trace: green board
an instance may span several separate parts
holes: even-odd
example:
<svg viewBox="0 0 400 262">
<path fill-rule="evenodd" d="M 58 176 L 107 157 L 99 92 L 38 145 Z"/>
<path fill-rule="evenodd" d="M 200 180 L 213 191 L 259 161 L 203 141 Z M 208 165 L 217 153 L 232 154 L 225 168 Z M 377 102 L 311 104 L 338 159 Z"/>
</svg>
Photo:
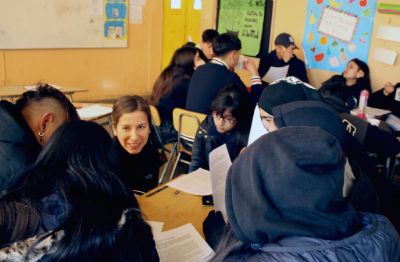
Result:
<svg viewBox="0 0 400 262">
<path fill-rule="evenodd" d="M 242 42 L 242 54 L 250 56 L 255 56 L 259 53 L 261 41 L 263 33 L 263 27 L 265 12 L 265 0 L 220 0 L 218 22 L 218 27 L 217 29 L 219 33 L 230 32 L 236 33 Z"/>
</svg>

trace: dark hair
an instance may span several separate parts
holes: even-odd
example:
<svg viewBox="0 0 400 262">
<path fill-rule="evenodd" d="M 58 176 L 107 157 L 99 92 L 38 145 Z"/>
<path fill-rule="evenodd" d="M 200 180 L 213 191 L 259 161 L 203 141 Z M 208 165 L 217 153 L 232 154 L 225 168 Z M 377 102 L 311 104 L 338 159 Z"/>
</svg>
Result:
<svg viewBox="0 0 400 262">
<path fill-rule="evenodd" d="M 145 113 L 147 115 L 148 123 L 151 124 L 151 113 L 148 104 L 142 97 L 135 95 L 131 96 L 124 96 L 120 98 L 116 101 L 115 102 L 113 106 L 112 117 L 112 122 L 114 127 L 116 127 L 121 116 L 126 113 L 131 113 L 137 111 L 141 111 Z"/>
<path fill-rule="evenodd" d="M 193 74 L 195 69 L 194 59 L 196 54 L 198 53 L 200 57 L 206 62 L 207 60 L 203 52 L 195 47 L 183 47 L 176 50 L 170 63 L 162 72 L 154 84 L 153 88 L 152 93 L 149 99 L 149 103 L 153 105 L 157 105 L 161 97 L 168 93 L 175 85 L 185 79 L 189 79 Z"/>
<path fill-rule="evenodd" d="M 236 125 L 234 129 L 236 136 L 236 143 L 239 149 L 240 148 L 244 147 L 247 143 L 248 136 L 250 128 L 252 111 L 251 113 L 250 98 L 245 92 L 247 91 L 242 91 L 239 86 L 233 84 L 224 87 L 217 95 L 213 101 L 211 107 L 211 111 L 222 117 L 225 111 L 229 111 L 236 120 Z"/>
<path fill-rule="evenodd" d="M 207 30 L 203 31 L 202 36 L 202 42 L 211 43 L 213 43 L 213 41 L 218 35 L 219 37 L 219 34 L 217 30 L 213 29 L 205 29 Z"/>
<path fill-rule="evenodd" d="M 196 44 L 193 42 L 187 41 L 189 42 L 187 42 L 181 46 L 181 48 L 188 47 L 192 47 L 192 48 L 196 47 Z"/>
<path fill-rule="evenodd" d="M 213 52 L 214 52 L 216 56 L 223 56 L 230 52 L 234 50 L 238 51 L 241 50 L 241 42 L 240 40 L 235 34 L 231 33 L 223 33 L 215 38 L 213 42 Z"/>
<path fill-rule="evenodd" d="M 59 196 L 57 202 L 61 202 L 65 211 L 58 225 L 40 238 L 36 244 L 40 244 L 46 237 L 53 236 L 63 232 L 63 236 L 55 245 L 55 250 L 47 254 L 49 261 L 61 261 L 78 259 L 82 261 L 91 260 L 126 261 L 128 257 L 137 256 L 142 257 L 144 262 L 146 256 L 142 248 L 146 245 L 142 242 L 147 237 L 152 241 L 150 227 L 143 221 L 134 196 L 129 193 L 115 173 L 110 158 L 109 151 L 112 146 L 111 138 L 103 127 L 93 122 L 81 121 L 71 121 L 62 125 L 50 139 L 43 149 L 33 167 L 23 175 L 23 179 L 15 189 L 0 200 L 0 216 L 1 242 L 10 241 L 17 241 L 38 233 L 46 218 L 40 215 L 43 211 L 43 198 L 54 194 Z M 6 214 L 13 207 L 23 207 L 24 211 L 16 210 Z M 120 220 L 124 215 L 125 223 L 119 224 Z"/>
<path fill-rule="evenodd" d="M 21 96 L 16 102 L 16 108 L 20 111 L 27 107 L 30 103 L 35 102 L 39 102 L 44 101 L 48 99 L 54 102 L 66 111 L 68 115 L 68 120 L 76 120 L 80 119 L 80 118 L 74 106 L 68 98 L 59 90 L 45 83 L 38 83 L 36 89 L 30 91 L 24 92 Z"/>
<path fill-rule="evenodd" d="M 366 90 L 371 91 L 371 87 L 370 74 L 369 66 L 364 62 L 357 58 L 355 58 L 351 60 L 347 63 L 353 62 L 358 66 L 359 70 L 363 71 L 364 72 L 364 76 L 360 78 L 357 78 L 357 84 L 360 84 L 363 88 L 364 89 L 368 89 Z"/>
</svg>

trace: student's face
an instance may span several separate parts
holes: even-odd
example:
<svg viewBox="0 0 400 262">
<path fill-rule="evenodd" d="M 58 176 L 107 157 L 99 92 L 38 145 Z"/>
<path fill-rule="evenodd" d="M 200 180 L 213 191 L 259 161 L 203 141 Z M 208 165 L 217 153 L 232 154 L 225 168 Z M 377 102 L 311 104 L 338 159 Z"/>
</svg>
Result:
<svg viewBox="0 0 400 262">
<path fill-rule="evenodd" d="M 203 52 L 208 59 L 212 59 L 215 55 L 213 51 L 213 47 L 212 43 L 206 42 L 202 42 L 201 44 L 201 48 Z"/>
<path fill-rule="evenodd" d="M 268 132 L 272 132 L 278 130 L 278 128 L 276 125 L 274 121 L 274 117 L 261 108 L 259 108 L 260 116 L 261 119 L 264 126 L 267 130 Z"/>
<path fill-rule="evenodd" d="M 200 57 L 198 51 L 195 55 L 194 60 L 195 69 L 199 67 L 200 66 L 205 64 L 205 61 L 201 58 Z"/>
<path fill-rule="evenodd" d="M 123 148 L 130 154 L 136 154 L 140 153 L 143 148 L 147 143 L 150 132 L 150 128 L 147 115 L 141 111 L 135 111 L 130 113 L 126 113 L 121 116 L 116 126 L 113 126 L 113 132 L 116 137 Z"/>
<path fill-rule="evenodd" d="M 353 61 L 350 61 L 347 66 L 343 74 L 343 77 L 347 80 L 354 80 L 356 79 L 364 76 L 364 72 L 363 71 L 359 69 L 358 65 Z"/>
<path fill-rule="evenodd" d="M 282 45 L 280 45 L 276 47 L 276 52 L 278 53 L 278 57 L 282 59 L 287 63 L 293 56 L 294 54 L 295 46 L 293 45 L 289 45 L 291 46 L 286 47 Z"/>
<path fill-rule="evenodd" d="M 233 117 L 231 113 L 227 111 L 225 111 L 222 116 L 219 115 L 214 112 L 212 114 L 213 120 L 215 125 L 218 132 L 222 134 L 226 133 L 234 129 L 236 125 L 237 121 L 235 117 Z"/>
</svg>

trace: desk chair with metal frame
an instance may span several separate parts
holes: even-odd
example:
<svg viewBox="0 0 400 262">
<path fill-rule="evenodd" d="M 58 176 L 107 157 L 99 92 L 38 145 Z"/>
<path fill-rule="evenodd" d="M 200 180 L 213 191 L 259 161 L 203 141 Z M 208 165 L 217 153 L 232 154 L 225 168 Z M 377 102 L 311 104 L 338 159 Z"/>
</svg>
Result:
<svg viewBox="0 0 400 262">
<path fill-rule="evenodd" d="M 190 162 L 182 159 L 181 160 L 182 152 L 191 156 L 192 152 L 191 151 L 194 141 L 196 133 L 199 127 L 201 122 L 205 119 L 207 115 L 187 110 L 180 108 L 175 108 L 173 111 L 173 125 L 178 134 L 176 146 L 175 148 L 177 155 L 172 171 L 168 180 L 172 179 L 179 161 L 188 165 L 190 164 Z"/>
<path fill-rule="evenodd" d="M 159 179 L 158 184 L 162 183 L 163 180 L 171 161 L 172 161 L 172 152 L 174 152 L 176 145 L 176 143 L 171 144 L 173 149 L 169 150 L 166 146 L 166 145 L 163 140 L 160 132 L 159 129 L 161 125 L 161 118 L 158 110 L 156 106 L 152 105 L 149 105 L 150 110 L 152 119 L 152 125 L 154 126 L 155 136 L 161 146 L 161 155 L 164 155 L 167 159 L 167 161 Z M 169 156 L 167 157 L 165 152 L 169 152 Z"/>
</svg>

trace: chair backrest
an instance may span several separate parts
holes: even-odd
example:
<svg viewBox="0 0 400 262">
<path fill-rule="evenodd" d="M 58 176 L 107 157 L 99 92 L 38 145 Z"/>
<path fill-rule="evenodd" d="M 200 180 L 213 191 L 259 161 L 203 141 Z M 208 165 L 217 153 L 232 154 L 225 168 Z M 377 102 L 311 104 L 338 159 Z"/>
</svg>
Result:
<svg viewBox="0 0 400 262">
<path fill-rule="evenodd" d="M 194 140 L 197 130 L 200 125 L 201 122 L 206 118 L 205 114 L 195 112 L 180 108 L 175 108 L 173 111 L 173 124 L 174 128 L 178 133 L 178 135 L 182 138 L 190 139 Z"/>
<path fill-rule="evenodd" d="M 154 125 L 158 127 L 161 125 L 161 119 L 158 109 L 153 105 L 149 105 L 150 110 L 152 119 Z"/>
</svg>

